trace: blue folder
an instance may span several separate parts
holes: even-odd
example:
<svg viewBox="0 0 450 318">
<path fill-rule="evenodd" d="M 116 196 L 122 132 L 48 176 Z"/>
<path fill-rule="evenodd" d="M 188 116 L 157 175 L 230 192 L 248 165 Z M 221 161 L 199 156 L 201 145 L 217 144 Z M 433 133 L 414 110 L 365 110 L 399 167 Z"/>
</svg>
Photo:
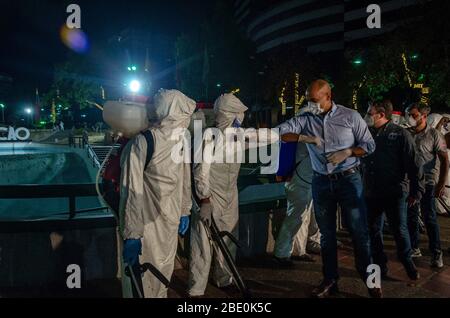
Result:
<svg viewBox="0 0 450 318">
<path fill-rule="evenodd" d="M 297 142 L 281 142 L 280 146 L 279 155 L 279 165 L 278 170 L 276 174 L 277 176 L 286 177 L 292 176 L 294 169 L 295 169 L 296 159 Z"/>
</svg>

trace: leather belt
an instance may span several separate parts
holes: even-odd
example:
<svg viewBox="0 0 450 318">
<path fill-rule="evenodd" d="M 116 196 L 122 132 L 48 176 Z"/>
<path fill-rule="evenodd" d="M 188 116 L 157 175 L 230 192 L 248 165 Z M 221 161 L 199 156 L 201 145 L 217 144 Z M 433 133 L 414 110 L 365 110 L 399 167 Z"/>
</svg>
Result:
<svg viewBox="0 0 450 318">
<path fill-rule="evenodd" d="M 338 172 L 326 175 L 320 174 L 316 172 L 315 173 L 316 175 L 329 178 L 330 180 L 335 181 L 343 177 L 351 175 L 355 173 L 358 173 L 358 169 L 356 168 L 350 168 L 350 169 L 340 172 Z"/>
</svg>

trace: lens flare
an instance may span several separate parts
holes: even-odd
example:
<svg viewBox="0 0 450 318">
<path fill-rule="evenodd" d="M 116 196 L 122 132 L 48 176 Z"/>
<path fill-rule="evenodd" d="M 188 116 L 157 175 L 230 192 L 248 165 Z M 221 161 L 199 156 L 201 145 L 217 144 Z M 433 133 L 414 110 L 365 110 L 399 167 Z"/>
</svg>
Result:
<svg viewBox="0 0 450 318">
<path fill-rule="evenodd" d="M 60 32 L 60 36 L 63 43 L 69 48 L 78 53 L 86 53 L 89 48 L 89 41 L 87 35 L 80 29 L 69 29 L 66 25 L 62 25 Z"/>
</svg>

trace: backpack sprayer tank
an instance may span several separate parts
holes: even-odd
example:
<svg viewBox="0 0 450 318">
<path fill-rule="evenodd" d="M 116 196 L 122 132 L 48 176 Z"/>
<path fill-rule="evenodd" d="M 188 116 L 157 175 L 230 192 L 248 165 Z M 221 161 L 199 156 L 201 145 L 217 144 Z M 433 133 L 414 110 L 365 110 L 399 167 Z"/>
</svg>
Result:
<svg viewBox="0 0 450 318">
<path fill-rule="evenodd" d="M 132 138 L 149 127 L 146 105 L 143 103 L 139 103 L 128 101 L 107 101 L 103 107 L 103 119 L 111 128 L 114 134 L 121 139 L 115 139 L 114 145 L 119 142 L 120 146 L 118 150 L 113 146 L 106 156 L 99 169 L 96 179 L 96 187 L 98 195 L 102 198 L 103 202 L 108 205 L 111 210 L 117 213 L 119 204 L 120 166 L 120 155 L 128 140 Z M 102 191 L 99 189 L 100 177 L 103 177 L 102 187 Z"/>
<path fill-rule="evenodd" d="M 129 139 L 133 137 L 145 129 L 149 126 L 146 107 L 145 104 L 140 103 L 130 102 L 109 101 L 105 103 L 103 110 L 103 119 L 112 129 L 114 133 Z"/>
</svg>

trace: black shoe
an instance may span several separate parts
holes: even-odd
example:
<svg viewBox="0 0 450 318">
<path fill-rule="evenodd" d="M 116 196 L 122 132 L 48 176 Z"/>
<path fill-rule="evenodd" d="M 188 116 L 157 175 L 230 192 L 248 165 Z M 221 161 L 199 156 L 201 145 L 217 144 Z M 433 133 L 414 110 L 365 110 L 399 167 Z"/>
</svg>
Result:
<svg viewBox="0 0 450 318">
<path fill-rule="evenodd" d="M 368 288 L 368 292 L 370 297 L 373 298 L 383 298 L 382 292 L 381 288 Z"/>
<path fill-rule="evenodd" d="M 412 273 L 407 272 L 408 276 L 411 280 L 416 281 L 420 279 L 420 274 L 417 270 L 414 272 L 410 272 Z"/>
<path fill-rule="evenodd" d="M 294 267 L 294 264 L 292 260 L 288 257 L 284 258 L 280 258 L 275 256 L 273 256 L 273 258 L 276 264 L 281 267 L 285 268 L 289 268 Z"/>
<path fill-rule="evenodd" d="M 413 262 L 409 263 L 411 264 L 405 265 L 405 269 L 407 274 L 410 279 L 415 281 L 419 279 L 420 279 L 420 274 L 417 269 L 414 263 Z"/>
<path fill-rule="evenodd" d="M 314 241 L 310 241 L 312 242 L 308 242 L 306 249 L 307 252 L 311 254 L 320 255 L 321 253 L 321 249 L 320 244 Z"/>
<path fill-rule="evenodd" d="M 444 266 L 443 261 L 443 254 L 441 250 L 440 252 L 433 255 L 431 261 L 430 266 L 436 268 L 442 268 Z"/>
<path fill-rule="evenodd" d="M 338 292 L 338 288 L 337 281 L 335 280 L 323 280 L 319 286 L 313 289 L 311 296 L 315 298 L 324 298 L 329 296 Z"/>
</svg>

